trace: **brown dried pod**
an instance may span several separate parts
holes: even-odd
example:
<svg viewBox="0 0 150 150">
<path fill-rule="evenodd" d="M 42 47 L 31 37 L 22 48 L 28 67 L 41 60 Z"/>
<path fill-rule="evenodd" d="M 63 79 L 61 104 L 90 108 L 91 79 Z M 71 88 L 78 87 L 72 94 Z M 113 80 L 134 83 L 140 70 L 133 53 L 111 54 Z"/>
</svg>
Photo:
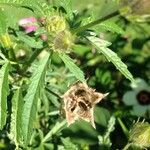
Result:
<svg viewBox="0 0 150 150">
<path fill-rule="evenodd" d="M 82 119 L 86 121 L 91 123 L 91 124 L 95 129 L 94 117 L 93 113 L 94 109 L 94 106 L 98 103 L 105 97 L 109 94 L 108 93 L 104 94 L 97 92 L 95 92 L 95 90 L 91 88 L 89 88 L 87 84 L 79 82 L 78 82 L 74 84 L 69 88 L 69 89 L 63 96 L 64 104 L 64 108 L 68 125 L 68 126 L 75 122 L 77 120 Z"/>
</svg>

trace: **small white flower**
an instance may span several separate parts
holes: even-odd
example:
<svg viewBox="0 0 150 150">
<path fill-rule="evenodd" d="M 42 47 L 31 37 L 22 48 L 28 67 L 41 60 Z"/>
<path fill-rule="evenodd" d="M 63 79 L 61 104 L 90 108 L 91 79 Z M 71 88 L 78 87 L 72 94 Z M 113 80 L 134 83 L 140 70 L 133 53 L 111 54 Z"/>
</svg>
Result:
<svg viewBox="0 0 150 150">
<path fill-rule="evenodd" d="M 143 116 L 147 113 L 146 112 L 150 111 L 150 87 L 143 79 L 137 78 L 139 79 L 136 79 L 134 83 L 131 84 L 131 86 L 133 90 L 131 91 L 126 92 L 123 97 L 123 101 L 126 105 L 133 106 L 133 108 L 131 112 L 134 115 L 139 116 Z"/>
</svg>

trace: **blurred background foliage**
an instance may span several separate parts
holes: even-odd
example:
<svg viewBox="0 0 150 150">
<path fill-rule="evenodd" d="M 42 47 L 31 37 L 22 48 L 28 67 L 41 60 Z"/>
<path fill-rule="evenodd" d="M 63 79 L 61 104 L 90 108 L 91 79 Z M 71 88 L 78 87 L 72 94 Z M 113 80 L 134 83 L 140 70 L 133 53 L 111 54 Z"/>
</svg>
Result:
<svg viewBox="0 0 150 150">
<path fill-rule="evenodd" d="M 128 135 L 126 134 L 126 130 L 130 130 L 134 122 L 138 120 L 139 116 L 133 115 L 129 112 L 132 110 L 132 106 L 128 106 L 123 103 L 123 96 L 127 91 L 131 90 L 130 82 L 124 78 L 122 74 L 110 63 L 109 64 L 102 54 L 97 55 L 97 54 L 94 48 L 84 41 L 77 41 L 70 56 L 75 59 L 77 64 L 83 71 L 87 79 L 88 85 L 103 93 L 110 93 L 105 100 L 98 104 L 95 110 L 95 114 L 96 130 L 92 128 L 89 124 L 83 121 L 79 121 L 72 125 L 68 128 L 66 127 L 60 132 L 52 136 L 48 143 L 41 144 L 44 135 L 46 135 L 49 131 L 58 125 L 54 126 L 57 122 L 61 121 L 63 117 L 60 117 L 59 111 L 61 104 L 60 100 L 54 95 L 48 91 L 41 92 L 41 97 L 42 101 L 39 104 L 38 118 L 35 125 L 36 129 L 32 139 L 32 149 L 36 149 L 41 150 L 45 149 L 72 150 L 81 149 L 85 150 L 122 149 L 127 143 L 128 139 Z M 105 29 L 105 25 L 97 25 L 97 27 L 93 29 L 99 36 L 111 42 L 113 44 L 109 47 L 119 55 L 122 60 L 128 67 L 134 77 L 144 79 L 147 84 L 150 84 L 150 22 L 144 22 L 140 23 L 136 22 L 132 22 L 120 15 L 119 17 L 116 17 L 110 20 L 120 26 L 123 30 L 123 34 L 118 34 L 114 32 L 110 32 Z M 72 0 L 72 6 L 78 22 L 83 21 L 83 23 L 89 21 L 99 18 L 118 9 L 118 6 L 114 4 L 114 1 L 108 0 L 81 0 L 83 1 L 76 0 Z M 62 65 L 62 61 L 55 55 L 53 55 L 52 63 L 50 67 L 50 70 L 47 74 L 48 82 L 48 86 L 53 91 L 59 95 L 62 95 L 67 90 L 67 86 L 74 82 L 75 79 L 71 73 Z M 13 144 L 9 141 L 8 137 L 5 137 L 6 134 L 0 131 L 0 149 L 14 149 Z M 30 11 L 28 15 L 24 12 L 20 14 L 14 12 L 9 17 L 18 16 L 20 18 L 24 17 L 23 13 L 30 17 Z M 146 119 L 145 120 L 150 123 L 150 113 L 148 113 L 144 116 L 140 116 L 140 120 Z M 57 5 L 57 0 L 48 1 Z M 104 141 L 105 133 L 109 134 Z M 110 30 L 112 30 L 113 24 L 110 24 Z M 32 67 L 36 67 L 36 61 Z M 113 128 L 109 125 L 113 123 Z M 114 115 L 114 118 L 110 117 Z M 130 149 L 136 149 L 135 147 Z M 110 128 L 112 129 L 108 132 Z"/>
</svg>

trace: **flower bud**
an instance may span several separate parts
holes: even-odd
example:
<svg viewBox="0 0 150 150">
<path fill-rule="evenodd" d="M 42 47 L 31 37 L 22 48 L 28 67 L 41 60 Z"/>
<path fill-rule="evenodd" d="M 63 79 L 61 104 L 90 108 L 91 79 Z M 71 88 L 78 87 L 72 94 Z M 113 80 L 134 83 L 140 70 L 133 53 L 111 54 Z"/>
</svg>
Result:
<svg viewBox="0 0 150 150">
<path fill-rule="evenodd" d="M 55 15 L 55 16 L 50 17 L 46 19 L 46 22 L 45 27 L 48 33 L 47 32 L 48 36 L 48 42 L 49 46 L 54 50 L 52 51 L 59 52 L 63 52 L 67 53 L 70 52 L 71 48 L 73 44 L 73 37 L 70 31 L 69 30 L 65 20 L 63 17 Z"/>
<path fill-rule="evenodd" d="M 73 38 L 70 32 L 66 30 L 59 32 L 54 39 L 52 48 L 53 48 L 54 51 L 63 52 L 70 52 L 71 48 L 73 44 Z"/>
<path fill-rule="evenodd" d="M 20 26 L 24 29 L 26 33 L 30 33 L 37 30 L 39 28 L 38 24 L 37 19 L 33 17 L 28 17 L 30 18 L 24 18 L 18 21 L 20 22 L 18 22 L 19 26 Z"/>
<path fill-rule="evenodd" d="M 150 145 L 150 124 L 146 122 L 137 122 L 137 124 L 136 122 L 130 132 L 130 139 L 129 137 L 130 142 L 138 146 L 143 148 L 145 147 L 149 147 Z"/>
<path fill-rule="evenodd" d="M 13 44 L 10 37 L 8 33 L 4 33 L 6 34 L 0 35 L 0 44 L 1 44 L 3 48 L 8 48 L 8 49 L 12 47 L 13 45 Z"/>
<path fill-rule="evenodd" d="M 29 48 L 23 45 L 18 44 L 17 46 L 16 44 L 15 51 L 14 49 L 16 59 L 20 62 L 18 63 L 23 63 L 28 60 L 28 59 L 30 55 L 30 53 Z"/>
<path fill-rule="evenodd" d="M 46 19 L 46 30 L 49 32 L 47 33 L 51 33 L 50 34 L 54 32 L 57 33 L 66 29 L 66 23 L 64 18 L 59 16 L 53 16 Z"/>
</svg>

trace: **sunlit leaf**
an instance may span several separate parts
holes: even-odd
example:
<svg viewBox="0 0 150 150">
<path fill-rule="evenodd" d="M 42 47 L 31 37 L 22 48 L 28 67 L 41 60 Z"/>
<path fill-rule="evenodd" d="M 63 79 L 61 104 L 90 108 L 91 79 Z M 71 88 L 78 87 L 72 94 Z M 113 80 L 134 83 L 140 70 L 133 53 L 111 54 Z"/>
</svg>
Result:
<svg viewBox="0 0 150 150">
<path fill-rule="evenodd" d="M 70 0 L 58 0 L 59 4 L 60 5 L 65 8 L 66 11 L 68 16 L 69 16 L 70 20 L 73 16 L 72 9 L 72 1 Z"/>
<path fill-rule="evenodd" d="M 21 92 L 21 88 L 18 88 L 14 93 L 12 100 L 12 107 L 11 120 L 10 129 L 10 133 L 9 138 L 10 136 L 11 140 L 15 142 L 17 148 L 22 141 L 22 127 L 21 129 L 22 116 L 23 100 L 22 94 Z"/>
<path fill-rule="evenodd" d="M 4 14 L 1 8 L 0 9 L 0 34 L 6 33 L 7 27 L 6 15 Z"/>
<path fill-rule="evenodd" d="M 108 44 L 107 40 L 105 43 L 105 41 L 93 36 L 88 36 L 90 37 L 86 37 L 96 49 L 106 57 L 108 61 L 111 61 L 122 74 L 131 81 L 134 81 L 132 74 L 131 74 L 127 68 L 127 67 L 121 60 L 117 55 L 117 54 L 108 48 L 107 49 Z"/>
<path fill-rule="evenodd" d="M 0 129 L 2 129 L 6 123 L 7 113 L 7 96 L 9 91 L 8 82 L 8 77 L 10 65 L 8 61 L 7 63 L 4 64 L 0 70 Z"/>
<path fill-rule="evenodd" d="M 33 127 L 34 126 L 34 122 L 36 119 L 37 108 L 37 104 L 40 92 L 40 89 L 43 87 L 45 74 L 47 66 L 47 62 L 48 64 L 50 54 L 47 54 L 41 61 L 39 64 L 39 66 L 35 72 L 33 74 L 31 80 L 31 82 L 27 91 L 27 93 L 24 98 L 25 103 L 23 108 L 22 121 L 23 130 L 24 142 L 27 145 L 30 141 L 31 136 Z"/>
<path fill-rule="evenodd" d="M 124 33 L 123 29 L 118 26 L 117 24 L 112 21 L 104 21 L 106 22 L 101 22 L 103 23 L 99 24 L 99 28 L 102 29 L 115 33 L 122 34 Z"/>
<path fill-rule="evenodd" d="M 39 49 L 43 47 L 42 41 L 37 41 L 31 37 L 27 35 L 20 33 L 16 34 L 18 35 L 18 39 L 23 42 L 29 46 L 33 48 L 38 48 Z"/>
<path fill-rule="evenodd" d="M 83 71 L 74 63 L 74 59 L 73 61 L 68 55 L 64 54 L 59 54 L 59 56 L 65 64 L 68 69 L 73 73 L 76 78 L 82 82 L 86 82 Z"/>
</svg>

